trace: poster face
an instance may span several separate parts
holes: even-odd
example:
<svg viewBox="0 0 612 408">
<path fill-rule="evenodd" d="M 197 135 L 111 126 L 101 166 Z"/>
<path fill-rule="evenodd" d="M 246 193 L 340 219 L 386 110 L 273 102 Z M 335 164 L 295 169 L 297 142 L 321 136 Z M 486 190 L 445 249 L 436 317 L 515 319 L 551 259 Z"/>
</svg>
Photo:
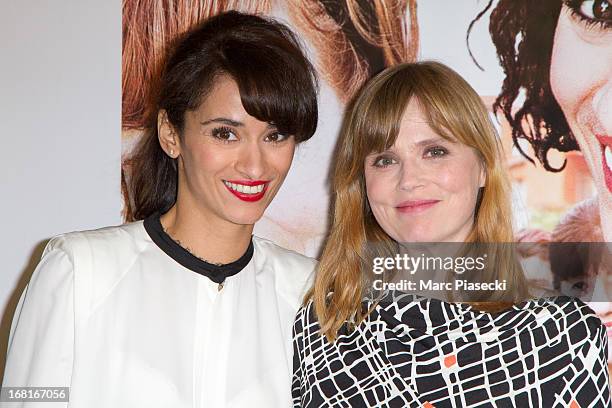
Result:
<svg viewBox="0 0 612 408">
<path fill-rule="evenodd" d="M 330 198 L 328 177 L 344 108 L 367 79 L 386 67 L 402 62 L 433 59 L 447 64 L 467 79 L 490 109 L 505 150 L 506 167 L 513 186 L 513 214 L 517 240 L 525 242 L 612 242 L 612 2 L 608 0 L 501 0 L 486 4 L 463 1 L 420 2 L 416 0 L 367 2 L 349 0 L 229 1 L 178 2 L 171 7 L 160 0 L 141 2 L 125 0 L 123 12 L 123 158 L 128 159 L 131 150 L 142 134 L 148 92 L 168 42 L 202 19 L 230 9 L 271 16 L 285 23 L 298 34 L 319 73 L 320 81 L 318 129 L 313 138 L 298 147 L 289 177 L 263 218 L 255 225 L 256 234 L 273 239 L 278 244 L 316 257 L 327 232 Z M 612 331 L 612 303 L 601 301 L 590 304 Z M 593 290 L 588 280 L 579 276 L 563 281 L 577 292 Z M 539 262 L 548 265 L 550 253 L 536 251 L 525 255 L 525 262 Z M 544 285 L 554 285 L 554 272 L 548 267 L 548 276 L 539 277 Z M 609 299 L 607 283 L 596 288 L 604 292 L 598 300 Z M 129 162 L 124 162 L 123 175 L 129 178 Z"/>
</svg>

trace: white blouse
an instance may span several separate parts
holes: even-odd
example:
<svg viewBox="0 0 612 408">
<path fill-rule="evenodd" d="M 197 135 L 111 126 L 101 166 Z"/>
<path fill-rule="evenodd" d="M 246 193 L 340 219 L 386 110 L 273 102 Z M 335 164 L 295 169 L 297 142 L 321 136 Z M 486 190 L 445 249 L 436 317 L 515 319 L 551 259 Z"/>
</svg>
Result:
<svg viewBox="0 0 612 408">
<path fill-rule="evenodd" d="M 156 245 L 141 222 L 91 231 L 65 234 L 52 239 L 19 302 L 12 324 L 3 387 L 70 387 L 70 403 L 44 403 L 45 407 L 230 407 L 287 407 L 291 405 L 292 348 L 291 340 L 292 324 L 304 293 L 309 286 L 315 261 L 257 237 L 253 237 L 254 255 L 243 270 L 226 278 L 223 287 L 177 262 L 177 257 Z M 9 407 L 38 407 L 41 403 L 2 403 Z"/>
</svg>

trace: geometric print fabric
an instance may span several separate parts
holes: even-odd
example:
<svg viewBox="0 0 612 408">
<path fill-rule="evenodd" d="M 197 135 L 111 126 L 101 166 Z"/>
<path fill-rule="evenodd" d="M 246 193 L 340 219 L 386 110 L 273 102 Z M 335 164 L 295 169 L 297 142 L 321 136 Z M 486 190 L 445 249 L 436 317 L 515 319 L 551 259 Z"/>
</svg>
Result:
<svg viewBox="0 0 612 408">
<path fill-rule="evenodd" d="M 498 313 L 479 312 L 468 305 L 400 294 L 387 301 L 383 298 L 363 322 L 352 330 L 343 327 L 334 343 L 329 343 L 320 333 L 311 301 L 299 311 L 294 324 L 294 375 L 292 385 L 294 407 L 402 407 L 549 407 L 578 408 L 611 406 L 607 364 L 607 336 L 605 327 L 591 309 L 579 300 L 563 296 L 530 300 Z M 363 308 L 372 307 L 371 301 L 364 301 Z"/>
</svg>

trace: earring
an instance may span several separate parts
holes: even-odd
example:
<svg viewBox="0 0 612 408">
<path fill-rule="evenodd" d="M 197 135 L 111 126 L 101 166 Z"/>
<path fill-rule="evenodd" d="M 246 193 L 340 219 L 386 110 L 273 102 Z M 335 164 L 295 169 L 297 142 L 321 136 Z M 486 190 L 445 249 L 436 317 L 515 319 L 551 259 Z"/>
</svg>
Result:
<svg viewBox="0 0 612 408">
<path fill-rule="evenodd" d="M 170 154 L 169 154 L 171 158 L 174 158 L 174 150 L 172 149 L 170 149 Z"/>
</svg>

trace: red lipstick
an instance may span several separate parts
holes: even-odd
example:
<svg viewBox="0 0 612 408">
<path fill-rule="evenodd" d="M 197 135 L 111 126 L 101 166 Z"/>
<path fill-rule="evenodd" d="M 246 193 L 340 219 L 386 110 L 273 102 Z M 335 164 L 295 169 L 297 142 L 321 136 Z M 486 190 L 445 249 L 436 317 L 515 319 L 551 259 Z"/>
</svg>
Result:
<svg viewBox="0 0 612 408">
<path fill-rule="evenodd" d="M 609 322 L 604 322 L 604 326 L 605 325 L 607 329 L 607 333 L 608 337 L 612 337 L 612 321 L 607 321 Z"/>
<path fill-rule="evenodd" d="M 224 185 L 228 191 L 238 198 L 243 201 L 250 202 L 254 202 L 258 201 L 263 198 L 266 192 L 268 184 L 268 181 L 258 180 L 224 180 Z M 242 192 L 237 190 L 236 188 L 253 187 L 257 187 L 262 185 L 261 191 L 255 192 Z"/>
<path fill-rule="evenodd" d="M 441 201 L 439 200 L 409 200 L 411 201 L 406 201 L 399 204 L 396 207 L 397 210 L 402 213 L 416 213 L 424 211 L 430 208 Z"/>
<path fill-rule="evenodd" d="M 604 135 L 595 135 L 601 145 L 602 163 L 603 170 L 605 183 L 609 191 L 612 192 L 612 171 L 609 166 L 612 166 L 612 136 Z M 608 154 L 606 158 L 606 148 L 608 149 Z"/>
</svg>

